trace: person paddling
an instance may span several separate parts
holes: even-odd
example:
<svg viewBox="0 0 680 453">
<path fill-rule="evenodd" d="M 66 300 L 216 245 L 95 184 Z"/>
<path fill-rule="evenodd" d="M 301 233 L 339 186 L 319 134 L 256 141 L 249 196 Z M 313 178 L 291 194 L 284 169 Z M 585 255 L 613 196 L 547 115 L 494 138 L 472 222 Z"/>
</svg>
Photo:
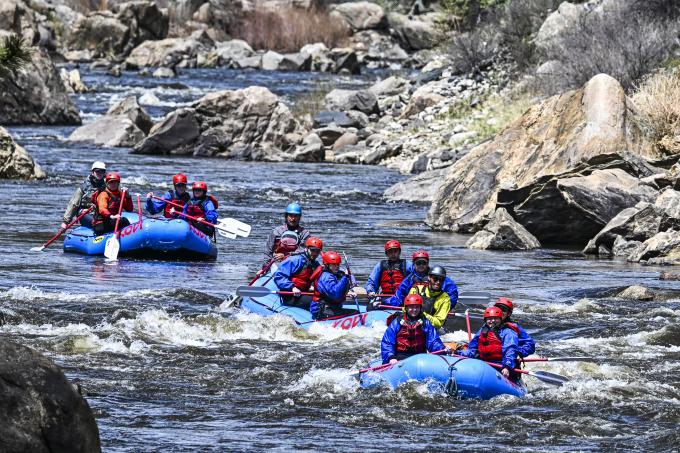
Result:
<svg viewBox="0 0 680 453">
<path fill-rule="evenodd" d="M 129 220 L 118 213 L 122 202 L 122 210 L 128 212 L 133 212 L 133 204 L 130 194 L 124 190 L 120 190 L 120 184 L 121 178 L 119 173 L 115 172 L 110 172 L 105 176 L 106 185 L 105 189 L 96 196 L 96 206 L 93 223 L 93 230 L 97 236 L 114 231 L 116 224 L 116 220 L 120 218 L 118 229 L 124 228 L 130 224 Z M 125 197 L 123 200 L 123 193 L 125 193 Z"/>
<path fill-rule="evenodd" d="M 501 296 L 494 304 L 494 306 L 499 308 L 502 312 L 502 322 L 511 329 L 518 335 L 518 354 L 523 358 L 535 353 L 535 342 L 531 336 L 518 324 L 510 319 L 514 308 L 513 303 L 510 299 Z"/>
<path fill-rule="evenodd" d="M 97 161 L 92 164 L 90 174 L 75 191 L 63 215 L 61 227 L 63 229 L 72 221 L 74 217 L 84 210 L 90 208 L 93 204 L 93 194 L 103 191 L 106 187 L 105 179 L 106 169 L 105 162 Z M 88 228 L 92 228 L 94 218 L 94 214 L 87 214 L 80 218 L 80 224 Z"/>
<path fill-rule="evenodd" d="M 476 358 L 502 365 L 501 374 L 516 382 L 520 379 L 520 375 L 512 371 L 517 367 L 518 345 L 518 337 L 514 330 L 505 325 L 502 320 L 503 316 L 501 309 L 494 306 L 486 309 L 484 313 L 484 324 L 468 344 L 468 349 L 458 352 L 458 354 L 465 357 Z"/>
<path fill-rule="evenodd" d="M 206 182 L 202 181 L 197 181 L 192 184 L 192 195 L 188 202 L 184 205 L 184 213 L 196 218 L 206 221 L 213 224 L 217 224 L 218 214 L 218 200 L 213 196 L 208 194 L 208 187 Z M 198 221 L 186 219 L 189 222 L 197 229 L 209 236 L 213 236 L 215 232 L 215 228 Z"/>
<path fill-rule="evenodd" d="M 365 286 L 366 291 L 369 297 L 374 298 L 378 293 L 389 294 L 394 294 L 405 277 L 413 271 L 413 265 L 406 260 L 400 258 L 401 250 L 401 244 L 396 240 L 388 240 L 384 246 L 385 255 L 387 256 L 387 260 L 381 260 L 373 269 Z"/>
<path fill-rule="evenodd" d="M 299 239 L 299 244 L 304 244 L 310 236 L 309 231 L 300 224 L 302 213 L 302 209 L 300 203 L 293 202 L 288 204 L 284 212 L 284 224 L 273 229 L 268 238 L 264 251 L 264 256 L 261 271 L 257 273 L 261 276 L 264 272 L 262 269 L 269 265 L 272 260 L 281 261 L 285 258 L 285 254 L 277 250 L 283 234 L 287 231 L 291 231 L 296 233 Z M 302 246 L 299 251 L 303 248 Z"/>
<path fill-rule="evenodd" d="M 390 321 L 381 341 L 381 355 L 383 364 L 394 363 L 416 354 L 446 350 L 435 328 L 422 312 L 423 301 L 421 296 L 417 294 L 410 294 L 404 299 L 405 313 L 397 315 Z"/>
<path fill-rule="evenodd" d="M 329 251 L 324 253 L 322 258 L 324 266 L 319 276 L 314 283 L 314 294 L 310 308 L 313 319 L 321 319 L 345 314 L 354 313 L 355 309 L 344 309 L 343 306 L 348 296 L 352 297 L 354 294 L 351 289 L 351 281 L 349 275 L 340 269 L 341 259 L 340 255 L 334 251 Z"/>
<path fill-rule="evenodd" d="M 174 175 L 172 180 L 173 184 L 173 188 L 167 192 L 162 196 L 163 201 L 152 198 L 153 194 L 152 192 L 148 192 L 146 199 L 146 208 L 149 213 L 153 215 L 162 212 L 165 218 L 175 218 L 179 216 L 172 209 L 177 210 L 177 208 L 166 201 L 183 206 L 189 202 L 190 196 L 187 190 L 187 176 L 179 172 L 178 174 Z"/>
<path fill-rule="evenodd" d="M 446 269 L 441 266 L 434 266 L 429 270 L 428 277 L 428 285 L 415 284 L 411 289 L 410 294 L 416 294 L 420 295 L 423 301 L 422 311 L 424 316 L 429 320 L 437 330 L 443 327 L 448 315 L 451 310 L 451 300 L 449 294 L 442 290 L 442 286 L 446 277 Z"/>
<path fill-rule="evenodd" d="M 305 243 L 305 248 L 302 252 L 294 253 L 283 261 L 275 273 L 273 279 L 279 290 L 293 292 L 293 296 L 281 296 L 283 305 L 298 306 L 303 305 L 303 308 L 308 309 L 308 302 L 303 302 L 299 301 L 300 293 L 309 291 L 313 283 L 320 273 L 322 268 L 317 259 L 323 248 L 323 242 L 318 237 L 309 237 Z"/>
</svg>

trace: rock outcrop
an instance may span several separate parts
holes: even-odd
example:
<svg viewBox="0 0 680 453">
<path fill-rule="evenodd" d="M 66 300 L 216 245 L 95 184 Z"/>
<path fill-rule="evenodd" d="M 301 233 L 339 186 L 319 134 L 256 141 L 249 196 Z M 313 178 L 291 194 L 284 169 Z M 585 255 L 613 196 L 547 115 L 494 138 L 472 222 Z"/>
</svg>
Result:
<svg viewBox="0 0 680 453">
<path fill-rule="evenodd" d="M 499 191 L 514 195 L 513 201 L 505 204 L 511 209 L 533 199 L 546 215 L 559 216 L 558 210 L 578 197 L 582 206 L 580 217 L 559 228 L 562 233 L 581 223 L 586 214 L 594 214 L 595 231 L 617 213 L 611 209 L 595 213 L 598 206 L 585 199 L 590 189 L 582 190 L 589 184 L 600 188 L 599 194 L 608 194 L 606 201 L 617 200 L 616 209 L 623 209 L 628 204 L 649 198 L 649 192 L 620 173 L 610 171 L 593 175 L 594 170 L 606 170 L 611 166 L 635 167 L 629 171 L 644 172 L 646 163 L 663 157 L 645 141 L 644 136 L 631 119 L 632 107 L 619 83 L 608 75 L 601 74 L 592 78 L 583 88 L 552 97 L 532 107 L 493 139 L 476 147 L 452 165 L 444 183 L 440 188 L 428 214 L 427 223 L 437 229 L 464 232 L 478 232 L 496 211 Z M 563 200 L 551 210 L 550 205 L 556 192 L 552 190 L 545 193 L 543 199 L 532 197 L 533 190 L 547 185 L 558 188 L 559 175 L 568 176 L 572 181 L 562 181 L 558 191 Z M 561 239 L 556 235 L 547 237 L 550 242 L 584 244 L 588 238 L 571 236 Z M 523 225 L 542 242 L 547 242 L 540 231 L 520 220 Z M 635 188 L 636 194 L 623 194 L 616 191 Z M 617 187 L 609 189 L 607 181 L 617 180 Z M 613 161 L 622 161 L 624 164 L 606 164 Z"/>
<path fill-rule="evenodd" d="M 54 363 L 36 351 L 4 339 L 0 339 L 0 428 L 0 435 L 2 451 L 13 452 L 91 453 L 101 451 L 98 428 L 89 405 Z"/>
<path fill-rule="evenodd" d="M 26 67 L 18 72 L 16 78 L 8 78 L 0 81 L 0 124 L 8 125 L 27 124 L 80 124 L 80 118 L 77 109 L 67 93 L 59 73 L 45 50 L 41 48 L 34 47 L 32 60 Z"/>
<path fill-rule="evenodd" d="M 385 28 L 387 25 L 387 20 L 383 8 L 377 4 L 365 1 L 342 3 L 333 6 L 330 13 L 330 17 L 343 23 L 351 30 L 356 31 Z"/>
<path fill-rule="evenodd" d="M 197 58 L 200 53 L 208 54 L 214 47 L 214 42 L 204 31 L 200 30 L 193 33 L 190 37 L 184 38 L 170 38 L 154 41 L 146 41 L 134 48 L 130 54 L 126 59 L 126 63 L 134 67 L 156 67 L 160 66 L 171 67 L 197 67 Z"/>
<path fill-rule="evenodd" d="M 499 207 L 494 214 L 490 222 L 486 224 L 484 228 L 469 239 L 466 244 L 467 248 L 489 250 L 528 250 L 542 247 L 540 242 L 523 227 L 512 218 L 505 209 Z"/>
<path fill-rule="evenodd" d="M 0 178 L 7 179 L 33 179 L 44 178 L 45 174 L 38 164 L 37 164 L 24 148 L 18 145 L 4 128 L 0 127 Z"/>
<path fill-rule="evenodd" d="M 78 128 L 68 137 L 68 141 L 77 141 L 88 142 L 107 147 L 133 147 L 146 137 L 153 124 L 148 114 L 138 104 L 136 98 L 132 96 L 125 99 L 118 104 L 111 107 L 107 114 Z"/>
<path fill-rule="evenodd" d="M 226 90 L 208 94 L 187 108 L 179 109 L 170 113 L 159 123 L 153 127 L 148 137 L 136 146 L 134 152 L 142 154 L 188 154 L 250 160 L 265 160 L 278 161 L 283 159 L 286 153 L 292 153 L 292 149 L 303 138 L 298 133 L 299 126 L 287 107 L 272 93 L 264 87 L 250 87 L 245 89 L 232 91 Z"/>
</svg>

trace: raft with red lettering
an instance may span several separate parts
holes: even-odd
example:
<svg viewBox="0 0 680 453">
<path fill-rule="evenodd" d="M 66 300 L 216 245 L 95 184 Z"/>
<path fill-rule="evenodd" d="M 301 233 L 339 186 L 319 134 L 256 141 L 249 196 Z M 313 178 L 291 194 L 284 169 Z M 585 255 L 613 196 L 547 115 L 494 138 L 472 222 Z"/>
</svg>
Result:
<svg viewBox="0 0 680 453">
<path fill-rule="evenodd" d="M 318 320 L 314 320 L 311 314 L 306 308 L 309 304 L 311 298 L 303 296 L 296 302 L 296 306 L 284 305 L 281 297 L 277 294 L 270 294 L 263 297 L 254 298 L 244 297 L 240 303 L 241 307 L 255 313 L 265 316 L 270 316 L 278 314 L 290 316 L 298 326 L 308 329 L 314 325 L 322 325 L 337 329 L 348 330 L 360 327 L 372 327 L 374 324 L 386 328 L 386 320 L 392 311 L 366 311 L 366 307 L 360 305 L 358 311 L 355 304 L 350 302 L 342 306 L 349 312 L 347 314 Z M 278 289 L 274 283 L 272 276 L 276 269 L 273 265 L 269 272 L 254 282 L 252 286 L 264 286 L 274 291 Z"/>
<path fill-rule="evenodd" d="M 123 256 L 150 259 L 195 260 L 214 260 L 217 256 L 217 248 L 213 239 L 183 220 L 177 219 L 159 219 L 143 217 L 141 223 L 137 214 L 129 213 L 122 214 L 129 219 L 131 224 L 120 230 L 120 249 L 119 256 Z M 96 237 L 92 229 L 81 226 L 71 231 L 65 238 L 63 247 L 64 251 L 89 255 L 104 255 L 106 241 L 114 235 L 111 233 Z"/>
<path fill-rule="evenodd" d="M 501 375 L 497 370 L 481 360 L 434 354 L 417 354 L 395 364 L 362 373 L 360 377 L 361 387 L 366 388 L 371 388 L 387 384 L 392 390 L 409 381 L 427 382 L 429 391 L 445 393 L 452 397 L 462 399 L 480 399 L 487 400 L 500 395 L 510 395 L 518 397 L 522 397 L 526 395 L 527 390 L 522 381 L 515 383 Z M 379 358 L 370 363 L 368 367 L 374 367 L 383 363 Z"/>
</svg>

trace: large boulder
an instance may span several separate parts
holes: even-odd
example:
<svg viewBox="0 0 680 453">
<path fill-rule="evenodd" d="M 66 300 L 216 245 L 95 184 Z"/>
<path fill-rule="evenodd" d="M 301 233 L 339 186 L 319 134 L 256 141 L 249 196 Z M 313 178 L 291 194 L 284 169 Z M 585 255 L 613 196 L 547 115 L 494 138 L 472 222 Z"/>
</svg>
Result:
<svg viewBox="0 0 680 453">
<path fill-rule="evenodd" d="M 643 243 L 634 251 L 629 255 L 628 260 L 634 262 L 643 262 L 654 265 L 680 265 L 680 229 L 676 230 L 670 230 L 658 233 Z"/>
<path fill-rule="evenodd" d="M 505 209 L 501 208 L 496 210 L 490 222 L 467 241 L 466 246 L 473 249 L 494 250 L 526 250 L 540 248 L 541 245 L 539 241 L 521 225 L 516 222 L 508 213 Z"/>
<path fill-rule="evenodd" d="M 589 5 L 578 5 L 565 1 L 563 1 L 556 10 L 547 16 L 537 33 L 534 39 L 534 43 L 540 50 L 548 47 L 564 33 L 571 28 L 577 25 L 580 17 L 587 9 Z"/>
<path fill-rule="evenodd" d="M 341 3 L 333 6 L 330 13 L 330 17 L 343 23 L 353 31 L 385 28 L 387 25 L 387 19 L 383 9 L 379 4 L 364 1 Z"/>
<path fill-rule="evenodd" d="M 545 181 L 554 181 L 553 175 L 562 175 L 594 164 L 618 159 L 636 162 L 628 167 L 644 167 L 644 161 L 664 158 L 646 140 L 633 119 L 632 107 L 620 84 L 608 75 L 601 74 L 592 78 L 583 88 L 552 97 L 533 106 L 491 140 L 476 147 L 451 166 L 445 181 L 439 190 L 428 214 L 427 223 L 437 229 L 465 232 L 476 232 L 490 219 L 497 206 L 497 195 L 500 190 L 517 191 Z M 559 203 L 554 211 L 555 217 L 564 204 Z M 543 205 L 549 213 L 549 199 Z M 576 243 L 584 243 L 588 239 L 578 238 Z M 545 240 L 528 228 L 540 241 Z M 568 242 L 575 238 L 570 237 L 565 241 L 555 238 L 560 242 Z M 623 154 L 633 156 L 624 159 Z"/>
<path fill-rule="evenodd" d="M 109 147 L 132 147 L 144 138 L 145 134 L 130 119 L 125 116 L 121 115 L 110 116 L 106 115 L 101 117 L 74 130 L 68 138 L 69 141 L 95 143 L 93 144 Z"/>
<path fill-rule="evenodd" d="M 176 66 L 185 67 L 195 67 L 197 57 L 200 52 L 208 52 L 214 47 L 214 43 L 205 32 L 200 30 L 185 38 L 168 38 L 156 41 L 147 41 L 134 48 L 126 60 L 127 64 L 138 67 L 156 67 L 161 66 L 172 67 Z"/>
<path fill-rule="evenodd" d="M 28 45 L 42 47 L 52 51 L 57 49 L 57 39 L 55 28 L 64 28 L 64 23 L 59 24 L 61 19 L 54 9 L 71 10 L 66 6 L 55 7 L 49 4 L 33 0 L 24 1 L 20 0 L 1 0 L 0 5 L 0 37 L 12 33 L 22 36 Z"/>
<path fill-rule="evenodd" d="M 148 134 L 153 125 L 153 121 L 146 111 L 140 106 L 135 96 L 129 96 L 113 106 L 107 111 L 106 115 L 111 116 L 116 116 L 121 115 L 130 119 L 144 134 Z"/>
<path fill-rule="evenodd" d="M 40 48 L 33 48 L 33 56 L 31 62 L 13 78 L 0 79 L 0 124 L 8 125 L 19 124 L 80 124 L 80 118 L 76 107 L 66 91 L 60 75 L 46 51 Z"/>
<path fill-rule="evenodd" d="M 245 41 L 238 39 L 216 43 L 216 49 L 211 53 L 215 55 L 211 59 L 216 60 L 218 66 L 227 66 L 236 67 L 236 62 L 245 58 L 252 57 L 255 53 L 250 45 Z"/>
<path fill-rule="evenodd" d="M 286 105 L 280 101 L 278 97 L 264 87 L 250 87 L 240 90 L 226 90 L 208 94 L 194 103 L 191 107 L 172 112 L 153 128 L 149 136 L 144 141 L 137 145 L 134 152 L 146 154 L 186 154 L 255 160 L 282 160 L 285 153 L 291 152 L 297 143 L 291 143 L 291 137 L 297 136 L 299 126 Z"/>
<path fill-rule="evenodd" d="M 98 428 L 91 410 L 87 402 L 53 362 L 30 348 L 0 338 L 0 435 L 2 450 L 9 452 L 20 452 L 89 453 L 101 451 Z"/>
<path fill-rule="evenodd" d="M 399 201 L 426 203 L 431 202 L 441 183 L 446 173 L 447 169 L 440 169 L 438 170 L 426 171 L 393 185 L 384 191 L 383 196 L 386 200 L 394 202 Z"/>
<path fill-rule="evenodd" d="M 418 16 L 418 18 L 411 18 L 405 15 L 397 13 L 393 13 L 388 16 L 390 28 L 402 47 L 407 50 L 414 51 L 433 48 L 438 44 L 439 36 L 436 23 L 436 15 L 429 14 Z"/>
<path fill-rule="evenodd" d="M 352 110 L 356 110 L 368 114 L 375 113 L 379 113 L 379 109 L 377 96 L 372 92 L 368 90 L 356 90 L 334 89 L 325 96 L 325 106 L 327 110 L 346 112 Z"/>
<path fill-rule="evenodd" d="M 34 179 L 46 177 L 40 166 L 32 160 L 32 158 L 24 148 L 15 143 L 12 137 L 4 128 L 0 127 L 0 178 L 7 179 Z"/>
</svg>

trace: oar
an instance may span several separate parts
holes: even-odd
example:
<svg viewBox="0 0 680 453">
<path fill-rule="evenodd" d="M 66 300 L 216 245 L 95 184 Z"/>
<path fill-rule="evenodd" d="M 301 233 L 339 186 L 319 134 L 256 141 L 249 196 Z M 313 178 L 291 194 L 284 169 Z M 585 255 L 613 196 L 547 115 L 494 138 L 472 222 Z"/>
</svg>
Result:
<svg viewBox="0 0 680 453">
<path fill-rule="evenodd" d="M 403 307 L 401 306 L 398 307 L 389 305 L 379 305 L 378 308 L 382 309 L 393 310 L 397 311 L 398 310 L 402 310 Z M 483 317 L 479 315 L 473 315 L 467 315 L 473 319 L 478 320 L 483 320 Z M 452 311 L 447 314 L 448 317 L 461 316 L 461 315 L 456 313 Z"/>
<path fill-rule="evenodd" d="M 119 205 L 118 216 L 116 221 L 114 229 L 113 236 L 106 241 L 104 255 L 108 260 L 116 261 L 120 248 L 120 244 L 118 239 L 119 233 L 118 229 L 120 221 L 122 210 L 125 203 L 126 196 L 127 194 L 127 190 L 123 190 Z"/>
<path fill-rule="evenodd" d="M 38 247 L 32 247 L 29 251 L 38 252 L 43 250 L 50 245 L 66 231 L 74 225 L 83 217 L 93 209 L 93 205 L 81 213 L 65 227 L 59 230 L 59 232 L 44 244 Z"/>
<path fill-rule="evenodd" d="M 472 339 L 472 335 L 469 310 L 468 308 L 465 312 L 466 322 L 468 337 L 468 341 L 469 343 Z"/>
<path fill-rule="evenodd" d="M 547 383 L 553 385 L 560 386 L 569 381 L 569 378 L 558 374 L 545 371 L 532 371 L 517 369 L 513 369 L 512 371 L 519 373 L 528 375 Z M 500 369 L 504 368 L 502 365 L 487 361 L 484 362 L 495 368 Z M 455 354 L 453 356 L 461 358 L 470 358 L 468 357 L 462 356 Z"/>
<path fill-rule="evenodd" d="M 141 227 L 142 223 L 142 211 L 140 198 L 140 194 L 138 193 L 136 196 L 137 200 L 138 212 L 138 217 L 140 225 Z"/>
<path fill-rule="evenodd" d="M 260 275 L 259 271 L 248 284 L 248 286 L 250 286 L 259 278 L 267 272 L 276 261 L 276 259 L 272 259 L 263 269 L 262 267 L 262 272 Z"/>
<path fill-rule="evenodd" d="M 232 218 L 219 219 L 217 223 L 213 224 L 204 220 L 200 221 L 196 218 L 180 212 L 185 208 L 181 205 L 154 195 L 151 197 L 169 204 L 174 207 L 178 208 L 180 211 L 174 210 L 173 212 L 191 220 L 198 221 L 202 223 L 215 228 L 221 236 L 235 239 L 237 236 L 248 237 L 251 230 L 251 226 Z"/>
<path fill-rule="evenodd" d="M 526 358 L 521 360 L 524 362 L 554 362 L 567 361 L 590 362 L 597 362 L 603 360 L 602 358 L 588 357 L 556 357 L 554 358 Z"/>
<path fill-rule="evenodd" d="M 487 304 L 491 301 L 491 296 L 489 292 L 474 291 L 470 291 L 459 295 L 458 300 L 463 304 Z M 394 294 L 378 294 L 374 297 L 388 298 L 394 296 Z M 362 297 L 368 297 L 366 294 Z"/>
<path fill-rule="evenodd" d="M 376 366 L 368 368 L 361 369 L 357 371 L 350 372 L 350 375 L 358 378 L 360 374 L 365 373 L 371 371 L 375 371 L 387 368 L 395 365 L 404 360 L 400 360 L 395 363 L 389 363 Z M 429 354 L 433 354 L 435 355 L 445 353 L 447 349 L 442 349 L 435 351 L 427 353 Z"/>
</svg>

